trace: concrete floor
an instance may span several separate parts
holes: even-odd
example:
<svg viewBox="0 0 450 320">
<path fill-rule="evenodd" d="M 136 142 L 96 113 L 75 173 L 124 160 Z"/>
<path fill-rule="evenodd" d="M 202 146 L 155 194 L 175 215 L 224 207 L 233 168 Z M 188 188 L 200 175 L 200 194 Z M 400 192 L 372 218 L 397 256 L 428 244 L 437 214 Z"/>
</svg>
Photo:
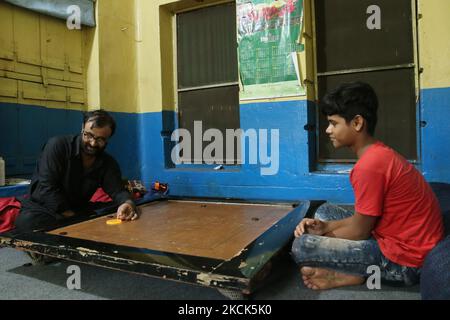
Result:
<svg viewBox="0 0 450 320">
<path fill-rule="evenodd" d="M 51 300 L 125 300 L 129 299 L 138 300 L 221 300 L 227 298 L 214 289 L 174 282 L 79 264 L 81 271 L 81 290 L 71 290 L 67 289 L 66 283 L 69 276 L 66 272 L 70 262 L 58 262 L 45 266 L 25 266 L 31 261 L 25 253 L 8 248 L 2 248 L 0 252 L 0 300 L 32 300 L 36 299 Z M 268 280 L 268 284 L 254 294 L 254 300 L 350 300 L 354 299 L 369 300 L 396 300 L 400 299 L 413 300 L 420 300 L 419 286 L 408 288 L 402 288 L 383 286 L 381 290 L 368 290 L 365 286 L 351 287 L 320 292 L 311 291 L 302 285 L 295 264 L 287 257 L 280 260 Z"/>
</svg>

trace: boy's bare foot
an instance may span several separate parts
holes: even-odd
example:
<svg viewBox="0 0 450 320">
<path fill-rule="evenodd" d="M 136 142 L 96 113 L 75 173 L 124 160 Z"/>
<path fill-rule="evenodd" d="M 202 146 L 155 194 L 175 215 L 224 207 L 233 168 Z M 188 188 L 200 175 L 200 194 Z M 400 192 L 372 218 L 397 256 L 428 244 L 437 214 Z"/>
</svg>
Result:
<svg viewBox="0 0 450 320">
<path fill-rule="evenodd" d="M 307 267 L 303 267 L 300 269 L 305 286 L 313 290 L 323 290 L 346 286 L 359 285 L 365 282 L 363 277 L 362 277 L 340 273 L 338 272 L 326 269 Z"/>
</svg>

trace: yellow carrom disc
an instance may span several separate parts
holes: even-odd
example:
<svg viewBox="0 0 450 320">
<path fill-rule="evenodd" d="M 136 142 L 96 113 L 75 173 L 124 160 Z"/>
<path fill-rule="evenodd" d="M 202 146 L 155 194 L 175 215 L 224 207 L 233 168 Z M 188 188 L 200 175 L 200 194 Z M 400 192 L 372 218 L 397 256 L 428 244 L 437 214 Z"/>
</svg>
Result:
<svg viewBox="0 0 450 320">
<path fill-rule="evenodd" d="M 118 219 L 110 219 L 106 221 L 106 224 L 109 225 L 117 225 L 122 223 L 122 220 Z"/>
</svg>

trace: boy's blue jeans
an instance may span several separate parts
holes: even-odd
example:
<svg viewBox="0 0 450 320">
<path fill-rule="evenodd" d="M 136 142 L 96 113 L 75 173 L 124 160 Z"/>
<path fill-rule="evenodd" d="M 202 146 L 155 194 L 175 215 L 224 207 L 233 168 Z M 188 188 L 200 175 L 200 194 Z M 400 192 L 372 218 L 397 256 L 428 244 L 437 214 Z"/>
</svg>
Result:
<svg viewBox="0 0 450 320">
<path fill-rule="evenodd" d="M 367 268 L 373 266 L 378 266 L 380 270 L 381 281 L 393 285 L 413 285 L 419 282 L 420 276 L 420 268 L 405 267 L 394 263 L 385 258 L 380 249 L 376 240 L 372 238 L 362 241 L 355 241 L 305 234 L 295 240 L 292 247 L 292 255 L 296 263 L 301 266 L 319 267 L 333 270 L 341 273 L 367 277 L 373 275 L 373 270 Z M 353 212 L 333 204 L 325 203 L 319 207 L 314 218 L 324 221 L 339 220 L 347 218 L 353 215 Z"/>
</svg>

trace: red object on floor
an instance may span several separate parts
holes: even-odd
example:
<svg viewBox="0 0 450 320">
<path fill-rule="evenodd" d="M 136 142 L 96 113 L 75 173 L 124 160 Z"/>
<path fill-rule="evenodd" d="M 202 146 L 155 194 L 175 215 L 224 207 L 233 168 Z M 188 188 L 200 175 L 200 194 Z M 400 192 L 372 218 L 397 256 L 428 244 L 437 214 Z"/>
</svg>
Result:
<svg viewBox="0 0 450 320">
<path fill-rule="evenodd" d="M 90 202 L 97 203 L 95 202 L 107 203 L 112 201 L 112 199 L 102 188 L 98 188 L 97 190 L 92 197 L 90 201 Z"/>
<path fill-rule="evenodd" d="M 7 232 L 15 228 L 14 222 L 20 212 L 21 204 L 14 196 L 9 198 L 0 198 L 0 233 Z"/>
</svg>

